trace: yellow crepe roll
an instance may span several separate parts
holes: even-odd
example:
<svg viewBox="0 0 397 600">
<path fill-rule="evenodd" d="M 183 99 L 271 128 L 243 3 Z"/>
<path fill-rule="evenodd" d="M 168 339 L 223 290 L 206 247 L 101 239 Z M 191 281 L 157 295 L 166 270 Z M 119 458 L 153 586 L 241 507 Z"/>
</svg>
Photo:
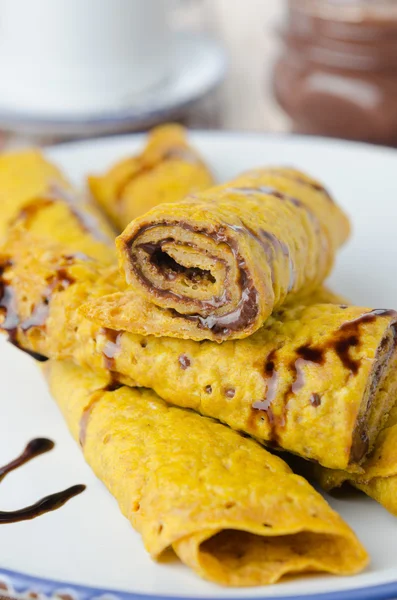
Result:
<svg viewBox="0 0 397 600">
<path fill-rule="evenodd" d="M 91 193 L 118 230 L 122 231 L 131 220 L 143 214 L 158 204 L 166 202 L 177 202 L 190 193 L 194 193 L 210 187 L 214 182 L 211 174 L 199 155 L 188 142 L 185 129 L 178 125 L 170 124 L 157 127 L 150 132 L 146 146 L 140 155 L 126 158 L 114 165 L 109 171 L 102 175 L 89 177 L 88 182 Z"/>
<path fill-rule="evenodd" d="M 66 257 L 62 246 L 46 243 L 15 231 L 7 243 L 8 255 L 3 257 L 2 329 L 11 333 L 13 341 L 23 348 L 51 358 L 68 358 L 99 371 L 107 369 L 124 382 L 154 389 L 160 397 L 176 405 L 192 409 L 220 420 L 263 441 L 317 461 L 327 467 L 359 471 L 361 462 L 371 450 L 393 404 L 397 385 L 396 312 L 342 305 L 310 304 L 285 307 L 272 315 L 261 329 L 248 338 L 218 344 L 134 334 L 120 330 L 103 328 L 101 323 L 84 317 L 84 304 L 123 288 L 124 283 L 113 267 L 103 269 L 97 261 Z"/>
<path fill-rule="evenodd" d="M 168 406 L 153 391 L 120 387 L 116 390 L 110 381 L 71 364 L 50 362 L 46 369 L 51 390 L 76 440 L 80 441 L 86 460 L 117 500 L 121 510 L 142 537 L 146 549 L 155 560 L 171 547 L 182 561 L 202 577 L 223 585 L 238 586 L 266 585 L 277 582 L 282 576 L 305 572 L 324 571 L 340 574 L 353 574 L 363 569 L 369 561 L 366 552 L 352 531 L 304 479 L 294 474 L 281 459 L 270 454 L 254 440 L 250 440 L 212 420 L 185 410 Z"/>
<path fill-rule="evenodd" d="M 348 236 L 349 226 L 347 217 L 318 182 L 293 169 L 265 168 L 244 174 L 225 184 L 191 196 L 178 204 L 163 204 L 130 223 L 117 241 L 120 264 L 132 289 L 126 296 L 104 298 L 99 311 L 105 318 L 110 310 L 114 326 L 135 333 L 199 340 L 207 339 L 220 342 L 227 339 L 245 338 L 260 328 L 274 309 L 302 293 L 313 291 L 322 283 L 332 267 L 336 251 Z"/>
<path fill-rule="evenodd" d="M 95 205 L 79 196 L 55 165 L 47 161 L 43 155 L 37 150 L 26 151 L 0 155 L 0 201 L 1 205 L 0 224 L 0 238 L 5 238 L 8 230 L 16 224 L 44 239 L 60 242 L 69 247 L 70 252 L 81 252 L 97 258 L 104 262 L 115 263 L 115 253 L 114 244 L 115 232 Z"/>
<path fill-rule="evenodd" d="M 33 149 L 17 152 L 0 154 L 0 204 L 1 208 L 0 227 L 0 239 L 4 237 L 9 226 L 16 217 L 23 206 L 32 198 L 47 194 L 53 185 L 66 190 L 70 190 L 70 185 L 57 167 L 46 160 L 38 150 Z"/>
<path fill-rule="evenodd" d="M 363 465 L 363 473 L 353 474 L 342 471 L 336 471 L 323 468 L 318 465 L 304 465 L 305 471 L 312 476 L 328 491 L 340 486 L 347 482 L 361 490 L 381 504 L 391 513 L 397 516 L 397 405 L 395 405 L 391 412 L 386 426 L 379 435 L 376 441 L 374 450 Z"/>
</svg>

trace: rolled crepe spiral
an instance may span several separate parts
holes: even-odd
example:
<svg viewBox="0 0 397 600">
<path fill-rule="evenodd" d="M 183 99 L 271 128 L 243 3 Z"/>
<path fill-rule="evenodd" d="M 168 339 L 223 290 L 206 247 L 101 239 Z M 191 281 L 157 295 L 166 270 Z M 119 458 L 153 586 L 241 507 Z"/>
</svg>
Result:
<svg viewBox="0 0 397 600">
<path fill-rule="evenodd" d="M 109 298 L 115 323 L 118 319 L 123 329 L 131 332 L 196 340 L 207 339 L 214 341 L 244 338 L 256 331 L 276 308 L 303 293 L 307 294 L 317 288 L 327 276 L 333 264 L 336 251 L 347 237 L 349 230 L 347 217 L 318 182 L 293 169 L 264 168 L 247 173 L 228 183 L 194 195 L 177 204 L 162 204 L 130 223 L 117 240 L 120 265 L 132 290 L 118 303 L 116 298 Z"/>
</svg>

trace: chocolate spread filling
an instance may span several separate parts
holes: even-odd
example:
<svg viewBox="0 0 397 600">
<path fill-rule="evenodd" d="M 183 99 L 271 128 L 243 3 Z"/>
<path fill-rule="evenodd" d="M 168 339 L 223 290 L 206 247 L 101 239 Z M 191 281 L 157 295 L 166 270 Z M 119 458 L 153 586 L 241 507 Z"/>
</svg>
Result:
<svg viewBox="0 0 397 600">
<path fill-rule="evenodd" d="M 173 309 L 170 309 L 171 314 L 188 320 L 197 322 L 199 328 L 208 329 L 215 334 L 226 335 L 231 331 L 237 331 L 248 327 L 255 319 L 258 313 L 258 293 L 253 283 L 245 261 L 239 253 L 238 244 L 228 236 L 226 227 L 220 227 L 213 231 L 204 230 L 184 222 L 177 222 L 176 225 L 186 230 L 205 235 L 214 240 L 217 244 L 224 243 L 228 245 L 236 259 L 239 271 L 239 287 L 241 292 L 240 299 L 236 308 L 223 316 L 211 315 L 206 317 L 198 314 L 187 315 L 179 313 Z M 164 290 L 153 289 L 151 282 L 144 276 L 132 251 L 132 245 L 138 236 L 147 230 L 163 225 L 168 226 L 173 224 L 169 222 L 155 224 L 142 227 L 135 237 L 126 242 L 130 258 L 130 266 L 142 283 L 153 293 L 162 295 L 166 294 L 174 296 L 183 301 L 184 297 L 178 294 Z M 200 305 L 204 308 L 218 308 L 223 305 L 229 300 L 226 289 L 224 294 L 219 298 L 214 298 L 210 301 L 201 301 Z M 159 246 L 170 240 L 168 238 L 155 244 L 143 245 L 145 250 L 153 256 Z"/>
</svg>

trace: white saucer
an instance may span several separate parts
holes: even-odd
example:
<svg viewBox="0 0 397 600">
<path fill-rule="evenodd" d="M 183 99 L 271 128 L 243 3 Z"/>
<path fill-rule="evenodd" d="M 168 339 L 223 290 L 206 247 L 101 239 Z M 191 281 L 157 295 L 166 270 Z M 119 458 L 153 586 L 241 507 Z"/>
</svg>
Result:
<svg viewBox="0 0 397 600">
<path fill-rule="evenodd" d="M 74 110 L 62 113 L 55 111 L 45 113 L 37 110 L 29 111 L 29 94 L 27 89 L 27 105 L 24 111 L 16 110 L 0 97 L 0 129 L 37 135 L 81 136 L 142 129 L 161 121 L 171 118 L 194 101 L 203 96 L 222 80 L 225 72 L 226 60 L 224 52 L 217 42 L 201 34 L 177 33 L 174 37 L 172 52 L 173 56 L 173 72 L 167 79 L 157 86 L 133 98 L 125 98 L 118 103 L 104 108 L 103 103 L 98 101 L 98 105 L 93 105 L 90 111 L 78 112 Z"/>
</svg>

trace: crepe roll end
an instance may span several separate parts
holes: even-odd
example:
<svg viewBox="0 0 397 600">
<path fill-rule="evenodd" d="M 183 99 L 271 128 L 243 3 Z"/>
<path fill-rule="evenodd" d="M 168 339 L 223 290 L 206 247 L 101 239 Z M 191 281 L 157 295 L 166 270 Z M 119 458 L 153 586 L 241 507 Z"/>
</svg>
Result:
<svg viewBox="0 0 397 600">
<path fill-rule="evenodd" d="M 180 330 L 185 334 L 181 336 L 196 340 L 207 339 L 218 341 L 231 338 L 245 337 L 257 329 L 264 312 L 269 312 L 274 297 L 269 266 L 264 265 L 261 283 L 268 290 L 262 299 L 247 257 L 247 249 L 249 242 L 242 228 L 226 226 L 198 226 L 192 221 L 180 221 L 144 225 L 132 224 L 117 240 L 120 262 L 128 283 L 138 292 L 138 296 L 153 305 L 149 315 L 152 321 L 144 323 L 148 332 L 156 335 L 156 321 L 162 319 L 162 333 L 177 337 Z M 142 332 L 135 322 L 127 329 L 134 332 Z"/>
<path fill-rule="evenodd" d="M 196 571 L 204 578 L 222 585 L 236 587 L 266 585 L 277 583 L 284 576 L 310 572 L 327 572 L 342 575 L 350 575 L 361 571 L 368 564 L 368 555 L 354 536 L 308 532 L 304 531 L 289 535 L 282 535 L 278 537 L 263 537 L 249 532 L 230 529 L 226 529 L 219 532 L 211 534 L 200 543 L 201 535 L 189 536 L 174 544 L 173 548 L 182 561 Z"/>
<path fill-rule="evenodd" d="M 397 391 L 397 312 L 393 310 L 376 309 L 365 314 L 361 317 L 345 325 L 348 336 L 345 343 L 354 340 L 360 325 L 373 322 L 377 319 L 386 318 L 389 322 L 377 347 L 372 370 L 367 384 L 354 430 L 350 455 L 350 465 L 359 464 L 373 450 L 378 434 L 385 425 L 389 414 L 394 404 Z"/>
<path fill-rule="evenodd" d="M 223 585 L 238 586 L 264 585 L 276 582 L 284 575 L 312 571 L 352 574 L 365 568 L 369 557 L 352 531 L 317 492 L 302 478 L 293 474 L 281 459 L 269 453 L 255 441 L 245 437 L 214 421 L 185 410 L 168 406 L 151 391 L 120 387 L 70 363 L 52 363 L 47 373 L 51 390 L 59 405 L 75 438 L 79 440 L 88 463 L 117 499 L 122 511 L 141 535 L 146 548 L 153 558 L 160 558 L 171 547 L 183 562 L 204 578 Z"/>
</svg>

